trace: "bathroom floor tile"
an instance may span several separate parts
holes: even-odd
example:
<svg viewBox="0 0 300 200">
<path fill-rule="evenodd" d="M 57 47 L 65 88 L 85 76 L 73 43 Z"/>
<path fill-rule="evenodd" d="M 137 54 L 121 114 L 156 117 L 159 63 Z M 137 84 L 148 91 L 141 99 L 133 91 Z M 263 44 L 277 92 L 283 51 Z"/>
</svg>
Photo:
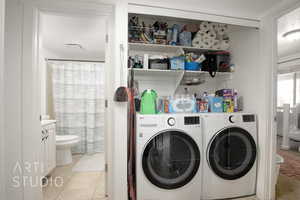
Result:
<svg viewBox="0 0 300 200">
<path fill-rule="evenodd" d="M 100 176 L 100 173 L 98 172 L 83 172 L 81 173 L 76 173 L 74 174 L 66 187 L 66 189 L 85 189 L 96 188 L 97 180 Z"/>
<path fill-rule="evenodd" d="M 105 173 L 103 173 L 105 172 L 101 173 L 99 177 L 97 178 L 95 190 L 93 196 L 93 200 L 96 199 L 101 199 L 105 198 Z"/>
<path fill-rule="evenodd" d="M 58 200 L 91 200 L 92 198 L 93 192 L 93 188 L 87 189 L 86 188 L 82 189 L 70 189 L 68 188 L 62 191 L 57 199 Z"/>
<path fill-rule="evenodd" d="M 48 187 L 44 187 L 43 190 L 43 195 L 44 199 L 42 200 L 56 200 L 60 193 L 62 192 L 63 188 L 63 187 L 47 186 Z"/>
<path fill-rule="evenodd" d="M 75 164 L 79 161 L 82 156 L 81 154 L 73 156 L 73 163 L 69 165 L 65 166 L 57 167 L 51 174 L 48 180 L 52 180 L 58 177 L 64 182 L 57 187 L 49 184 L 43 188 L 43 192 L 44 200 L 108 200 L 105 197 L 105 172 L 73 172 L 72 169 Z"/>
</svg>

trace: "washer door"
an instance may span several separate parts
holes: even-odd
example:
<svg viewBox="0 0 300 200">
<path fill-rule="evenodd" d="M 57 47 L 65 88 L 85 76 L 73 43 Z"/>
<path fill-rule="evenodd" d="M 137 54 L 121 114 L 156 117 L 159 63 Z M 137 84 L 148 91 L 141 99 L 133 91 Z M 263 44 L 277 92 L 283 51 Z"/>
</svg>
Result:
<svg viewBox="0 0 300 200">
<path fill-rule="evenodd" d="M 208 152 L 208 161 L 211 168 L 216 175 L 224 179 L 228 180 L 232 180 L 240 178 L 247 174 L 250 171 L 254 164 L 256 159 L 256 153 L 257 151 L 256 144 L 252 136 L 245 130 L 241 128 L 235 127 L 230 127 L 232 128 L 227 128 L 219 132 L 212 140 L 209 147 Z"/>
<path fill-rule="evenodd" d="M 183 132 L 175 130 L 171 130 L 169 131 L 165 131 L 160 133 L 149 141 L 145 148 L 142 159 L 142 165 L 145 175 L 151 183 L 161 188 L 166 189 L 173 189 L 181 187 L 185 185 L 190 182 L 197 172 L 200 164 L 200 154 L 198 146 L 194 140 L 189 136 Z"/>
</svg>

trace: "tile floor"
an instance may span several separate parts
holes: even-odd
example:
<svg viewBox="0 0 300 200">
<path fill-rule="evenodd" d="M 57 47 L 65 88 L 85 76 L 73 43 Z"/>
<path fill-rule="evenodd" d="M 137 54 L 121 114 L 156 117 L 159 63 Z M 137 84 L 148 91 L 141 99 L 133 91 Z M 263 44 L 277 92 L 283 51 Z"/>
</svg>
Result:
<svg viewBox="0 0 300 200">
<path fill-rule="evenodd" d="M 79 160 L 83 156 L 79 155 L 73 156 L 73 163 L 69 165 L 61 167 L 57 167 L 52 173 L 49 179 L 49 184 L 43 188 L 44 200 L 108 200 L 105 197 L 105 176 L 104 172 L 73 172 L 72 168 Z M 248 198 L 235 199 L 238 200 L 258 200 L 254 197 L 246 197 Z M 51 184 L 51 180 L 55 180 L 58 176 L 59 177 L 58 185 Z"/>
<path fill-rule="evenodd" d="M 300 199 L 300 180 L 296 178 L 285 176 L 287 175 L 281 174 L 280 173 L 278 180 L 276 188 L 276 195 L 277 199 L 275 200 L 296 200 Z M 292 148 L 288 151 L 295 156 L 299 157 L 300 155 L 300 154 L 298 151 L 298 149 L 299 143 L 291 140 L 290 143 L 290 147 Z M 282 137 L 277 137 L 277 148 L 279 151 L 282 141 Z"/>
<path fill-rule="evenodd" d="M 277 195 L 277 200 L 296 200 L 300 199 L 300 181 L 296 179 L 292 178 L 289 177 L 281 174 L 278 179 L 276 197 Z"/>
<path fill-rule="evenodd" d="M 107 200 L 105 197 L 105 176 L 104 172 L 73 172 L 72 167 L 78 162 L 82 155 L 76 155 L 72 164 L 65 166 L 61 167 L 57 167 L 53 172 L 49 180 L 49 184 L 43 188 L 44 200 Z M 300 180 L 294 179 L 281 174 L 279 177 L 277 187 L 277 200 L 293 200 L 300 199 Z M 248 197 L 246 198 L 235 199 L 237 200 L 257 200 L 257 197 Z M 56 180 L 54 179 L 60 176 L 57 187 L 55 184 L 51 184 L 51 180 Z"/>
<path fill-rule="evenodd" d="M 105 200 L 105 172 L 73 172 L 72 168 L 79 160 L 83 156 L 79 155 L 73 156 L 73 163 L 69 165 L 56 168 L 48 179 L 48 183 L 43 189 L 44 200 Z M 51 184 L 55 182 L 57 184 Z"/>
</svg>

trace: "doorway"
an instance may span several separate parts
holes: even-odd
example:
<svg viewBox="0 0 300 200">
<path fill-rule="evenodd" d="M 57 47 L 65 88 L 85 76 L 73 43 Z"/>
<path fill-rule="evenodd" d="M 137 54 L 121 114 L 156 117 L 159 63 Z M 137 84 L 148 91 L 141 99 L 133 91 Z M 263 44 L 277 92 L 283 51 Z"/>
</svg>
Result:
<svg viewBox="0 0 300 200">
<path fill-rule="evenodd" d="M 89 16 L 48 12 L 41 12 L 39 18 L 39 38 L 38 61 L 40 80 L 42 134 L 41 139 L 41 161 L 43 165 L 43 200 L 88 199 L 102 199 L 106 197 L 105 183 L 106 179 L 106 156 L 105 130 L 106 112 L 105 108 L 106 90 L 106 72 L 105 53 L 106 43 L 105 39 L 106 33 L 106 16 Z"/>
<path fill-rule="evenodd" d="M 277 20 L 278 56 L 277 93 L 277 147 L 276 172 L 277 188 L 276 193 L 277 199 L 299 199 L 300 197 L 300 148 L 300 92 L 300 53 L 299 49 L 300 45 L 300 8 L 297 8 L 282 16 Z"/>
</svg>

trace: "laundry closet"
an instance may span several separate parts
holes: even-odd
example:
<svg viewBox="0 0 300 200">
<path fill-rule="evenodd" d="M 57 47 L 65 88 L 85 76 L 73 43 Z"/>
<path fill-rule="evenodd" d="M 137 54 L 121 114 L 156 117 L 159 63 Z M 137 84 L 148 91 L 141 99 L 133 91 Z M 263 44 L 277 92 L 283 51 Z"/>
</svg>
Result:
<svg viewBox="0 0 300 200">
<path fill-rule="evenodd" d="M 137 196 L 139 200 L 148 199 L 163 199 L 167 200 L 192 199 L 216 199 L 239 198 L 247 196 L 255 196 L 258 183 L 259 152 L 258 127 L 261 111 L 259 106 L 261 99 L 256 95 L 262 84 L 261 79 L 257 78 L 260 71 L 260 33 L 258 23 L 245 20 L 245 23 L 220 17 L 215 18 L 206 14 L 197 15 L 190 13 L 184 14 L 180 10 L 171 12 L 163 11 L 158 8 L 142 8 L 133 5 L 129 10 L 128 19 L 128 78 L 133 84 L 135 103 L 135 108 L 137 112 L 136 155 Z M 155 99 L 154 103 L 148 103 Z"/>
<path fill-rule="evenodd" d="M 255 105 L 259 102 L 259 98 L 255 94 L 261 83 L 254 79 L 259 71 L 259 31 L 256 27 L 251 27 L 227 24 L 220 22 L 204 21 L 152 15 L 147 15 L 130 13 L 128 17 L 129 22 L 137 19 L 138 23 L 146 25 L 143 27 L 139 27 L 129 24 L 128 55 L 128 74 L 134 76 L 137 92 L 138 90 L 140 96 L 144 90 L 150 88 L 156 91 L 158 96 L 164 98 L 168 98 L 188 94 L 196 98 L 200 98 L 206 95 L 215 94 L 216 91 L 222 92 L 229 92 L 232 97 L 236 91 L 238 98 L 238 108 L 234 111 L 255 112 L 256 110 Z M 134 34 L 140 32 L 147 32 L 148 29 L 157 29 L 154 27 L 149 27 L 150 23 L 152 26 L 155 22 L 164 23 L 168 27 L 167 30 L 172 30 L 175 25 L 183 29 L 187 26 L 193 26 L 206 27 L 203 31 L 200 29 L 191 34 L 188 44 L 182 45 L 179 40 L 172 44 L 167 38 L 167 33 L 161 41 L 153 39 L 147 40 L 143 35 L 139 42 Z M 204 62 L 200 64 L 200 69 L 185 70 L 184 68 L 187 64 L 186 60 L 188 56 L 196 56 L 197 59 L 202 56 L 206 57 L 212 55 L 218 55 L 214 58 L 217 65 L 218 65 L 225 59 L 226 66 L 220 70 L 220 66 L 214 66 L 216 71 L 212 77 Z M 208 31 L 207 38 L 200 44 L 196 44 L 197 36 Z M 231 89 L 231 91 L 223 91 L 223 89 Z M 217 33 L 218 28 L 223 33 Z M 169 61 L 164 62 L 168 57 Z M 211 33 L 211 28 L 215 31 Z M 212 34 L 211 38 L 208 34 Z M 179 39 L 180 32 L 178 32 Z"/>
</svg>

